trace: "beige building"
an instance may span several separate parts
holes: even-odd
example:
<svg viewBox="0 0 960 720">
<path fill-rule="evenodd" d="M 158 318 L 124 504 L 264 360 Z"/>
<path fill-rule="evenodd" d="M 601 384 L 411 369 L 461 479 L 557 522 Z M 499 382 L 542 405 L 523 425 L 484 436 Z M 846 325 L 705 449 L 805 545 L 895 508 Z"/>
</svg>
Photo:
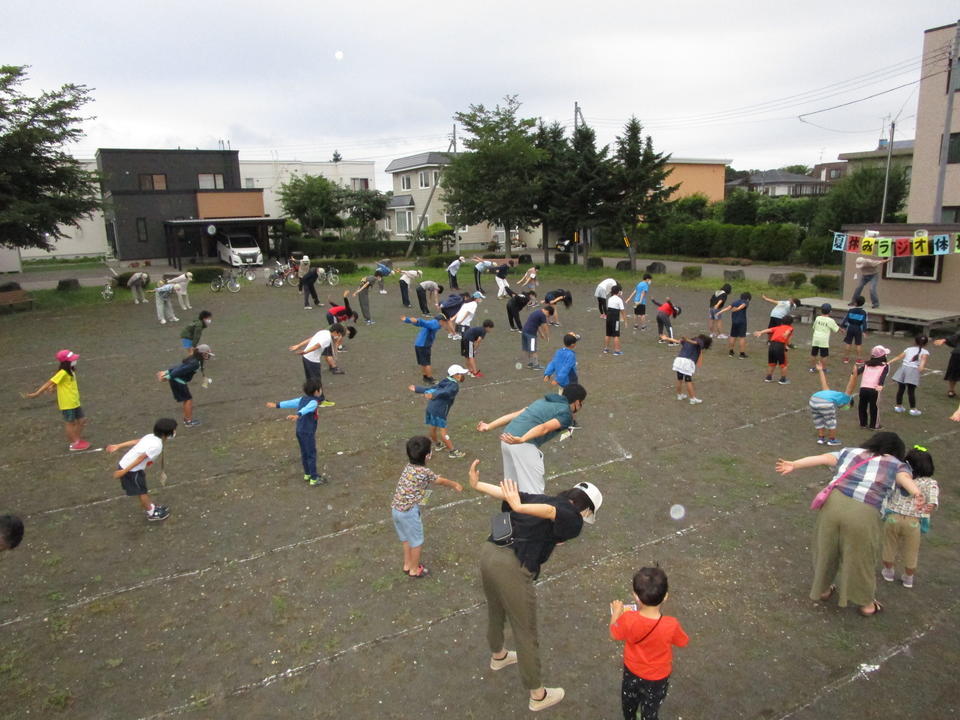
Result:
<svg viewBox="0 0 960 720">
<path fill-rule="evenodd" d="M 723 201 L 724 197 L 725 169 L 733 160 L 726 159 L 671 158 L 666 166 L 671 172 L 666 181 L 669 185 L 681 185 L 671 197 L 671 201 L 698 194 L 706 195 L 711 202 Z"/>
<path fill-rule="evenodd" d="M 849 167 L 848 172 L 852 173 L 865 168 L 885 168 L 889 151 L 891 167 L 905 167 L 907 171 L 907 178 L 910 179 L 913 164 L 914 140 L 895 140 L 892 149 L 888 149 L 888 140 L 881 139 L 876 149 L 867 151 L 850 152 L 838 154 L 838 158 L 847 162 Z"/>
<path fill-rule="evenodd" d="M 280 217 L 284 215 L 279 199 L 279 188 L 295 176 L 321 176 L 339 185 L 353 189 L 375 189 L 375 165 L 373 161 L 361 161 L 319 162 L 292 160 L 263 161 L 240 159 L 240 168 L 243 189 L 263 189 L 264 214 L 273 217 Z"/>
</svg>

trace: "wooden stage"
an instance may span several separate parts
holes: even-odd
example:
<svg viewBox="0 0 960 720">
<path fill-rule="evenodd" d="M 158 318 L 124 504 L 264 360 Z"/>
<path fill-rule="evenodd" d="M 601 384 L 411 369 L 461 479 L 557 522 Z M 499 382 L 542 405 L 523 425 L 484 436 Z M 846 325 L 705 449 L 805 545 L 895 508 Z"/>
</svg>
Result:
<svg viewBox="0 0 960 720">
<path fill-rule="evenodd" d="M 868 314 L 868 329 L 890 332 L 911 328 L 919 328 L 928 336 L 933 329 L 960 326 L 960 311 L 952 312 L 880 303 L 880 308 L 872 309 L 867 305 L 863 306 Z M 835 298 L 815 297 L 801 298 L 801 309 L 807 309 L 811 311 L 809 315 L 801 314 L 802 322 L 809 323 L 819 314 L 821 305 L 829 302 L 832 306 L 831 316 L 839 323 L 845 315 L 848 308 L 847 301 Z"/>
</svg>

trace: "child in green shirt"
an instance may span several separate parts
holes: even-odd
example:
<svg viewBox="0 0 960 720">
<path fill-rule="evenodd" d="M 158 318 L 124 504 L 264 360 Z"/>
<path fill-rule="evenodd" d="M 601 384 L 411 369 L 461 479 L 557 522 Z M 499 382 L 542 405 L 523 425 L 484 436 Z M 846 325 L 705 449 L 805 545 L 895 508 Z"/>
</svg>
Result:
<svg viewBox="0 0 960 720">
<path fill-rule="evenodd" d="M 840 327 L 831 316 L 832 306 L 828 303 L 823 303 L 820 309 L 820 315 L 813 321 L 813 329 L 811 355 L 810 373 L 816 373 L 818 364 L 825 369 L 829 352 L 830 332 L 839 332 Z"/>
</svg>

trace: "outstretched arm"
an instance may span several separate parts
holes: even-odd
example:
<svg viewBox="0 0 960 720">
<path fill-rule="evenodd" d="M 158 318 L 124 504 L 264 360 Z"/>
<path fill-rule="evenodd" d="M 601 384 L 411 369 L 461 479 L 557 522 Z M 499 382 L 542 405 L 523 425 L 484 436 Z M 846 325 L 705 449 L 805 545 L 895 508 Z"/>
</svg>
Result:
<svg viewBox="0 0 960 720">
<path fill-rule="evenodd" d="M 563 429 L 563 427 L 558 419 L 554 418 L 544 423 L 542 423 L 530 429 L 522 436 L 518 437 L 505 433 L 501 434 L 500 439 L 508 444 L 520 444 L 545 435 L 551 432 Z"/>
<path fill-rule="evenodd" d="M 829 391 L 829 386 L 827 382 L 823 367 L 822 362 L 818 361 L 816 367 L 822 391 Z"/>
<path fill-rule="evenodd" d="M 523 409 L 502 416 L 491 422 L 487 423 L 482 421 L 478 423 L 477 428 L 478 431 L 483 432 L 501 427 L 507 424 L 520 415 L 526 408 L 521 408 Z"/>
<path fill-rule="evenodd" d="M 782 459 L 778 459 L 775 467 L 777 472 L 782 475 L 786 475 L 795 470 L 819 466 L 824 466 L 835 467 L 838 459 L 830 453 L 812 456 L 809 456 L 792 461 Z"/>
<path fill-rule="evenodd" d="M 21 393 L 21 397 L 28 399 L 33 399 L 45 392 L 53 393 L 56 387 L 56 384 L 49 380 L 34 391 L 29 393 Z"/>
</svg>

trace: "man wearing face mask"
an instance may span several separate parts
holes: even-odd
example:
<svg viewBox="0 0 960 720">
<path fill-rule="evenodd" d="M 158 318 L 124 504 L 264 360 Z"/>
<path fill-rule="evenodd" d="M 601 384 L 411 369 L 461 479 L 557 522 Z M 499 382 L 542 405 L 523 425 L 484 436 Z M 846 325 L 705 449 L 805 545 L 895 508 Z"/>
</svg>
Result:
<svg viewBox="0 0 960 720">
<path fill-rule="evenodd" d="M 200 339 L 203 332 L 212 322 L 212 312 L 204 310 L 199 313 L 198 319 L 194 321 L 184 328 L 180 335 L 182 347 L 191 352 L 200 344 Z"/>
</svg>

